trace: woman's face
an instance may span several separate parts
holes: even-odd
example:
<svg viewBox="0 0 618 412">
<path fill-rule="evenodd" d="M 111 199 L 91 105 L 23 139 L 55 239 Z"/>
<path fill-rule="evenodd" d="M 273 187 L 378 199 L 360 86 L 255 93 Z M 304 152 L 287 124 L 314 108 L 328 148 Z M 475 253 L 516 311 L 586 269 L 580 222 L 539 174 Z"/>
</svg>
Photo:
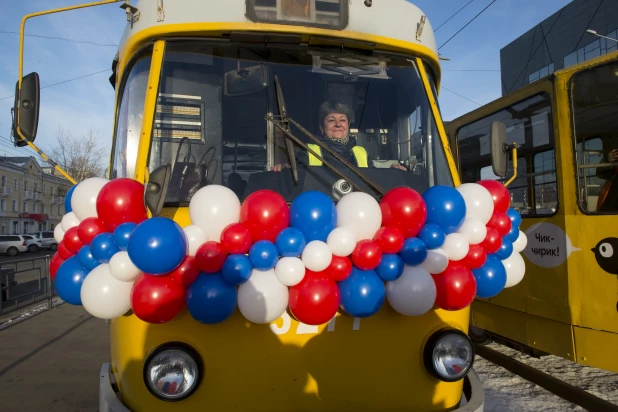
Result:
<svg viewBox="0 0 618 412">
<path fill-rule="evenodd" d="M 347 137 L 349 128 L 349 123 L 347 115 L 340 113 L 331 113 L 325 117 L 323 126 L 323 130 L 324 134 L 332 138 L 337 139 L 343 139 Z"/>
</svg>

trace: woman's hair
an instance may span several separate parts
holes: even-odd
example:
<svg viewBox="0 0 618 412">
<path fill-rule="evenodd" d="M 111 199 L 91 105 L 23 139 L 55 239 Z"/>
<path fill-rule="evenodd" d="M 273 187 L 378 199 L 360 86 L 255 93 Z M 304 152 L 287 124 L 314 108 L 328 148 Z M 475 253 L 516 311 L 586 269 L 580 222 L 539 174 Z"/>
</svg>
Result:
<svg viewBox="0 0 618 412">
<path fill-rule="evenodd" d="M 340 113 L 345 114 L 348 118 L 349 122 L 351 118 L 351 111 L 349 107 L 345 104 L 341 102 L 333 100 L 324 102 L 320 105 L 319 112 L 319 125 L 322 126 L 326 117 L 330 114 L 335 113 Z"/>
</svg>

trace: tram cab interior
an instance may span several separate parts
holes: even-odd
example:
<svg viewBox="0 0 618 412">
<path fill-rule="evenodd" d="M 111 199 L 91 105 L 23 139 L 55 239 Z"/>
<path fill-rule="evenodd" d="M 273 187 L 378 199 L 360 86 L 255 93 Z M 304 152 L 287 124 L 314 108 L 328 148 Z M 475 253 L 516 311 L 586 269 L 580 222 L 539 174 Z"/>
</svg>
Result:
<svg viewBox="0 0 618 412">
<path fill-rule="evenodd" d="M 320 104 L 326 101 L 340 102 L 349 108 L 349 137 L 366 150 L 369 167 L 358 169 L 387 190 L 401 185 L 407 185 L 422 193 L 428 187 L 435 184 L 453 185 L 441 140 L 439 136 L 416 60 L 396 55 L 379 55 L 363 52 L 339 53 L 329 49 L 319 50 L 256 46 L 238 47 L 200 41 L 169 41 L 164 54 L 149 160 L 150 172 L 164 165 L 171 165 L 171 177 L 165 205 L 178 207 L 187 206 L 193 192 L 206 184 L 222 184 L 228 186 L 242 199 L 256 190 L 269 189 L 279 192 L 290 202 L 303 191 L 319 190 L 333 197 L 332 185 L 341 178 L 329 167 L 297 164 L 298 182 L 294 181 L 291 160 L 285 142 L 287 136 L 267 116 L 281 121 L 280 109 L 284 103 L 288 116 L 317 138 L 322 134 L 318 122 Z M 376 196 L 380 195 L 342 163 L 332 165 L 359 189 Z M 121 154 L 129 148 L 126 134 L 117 139 L 116 152 L 117 163 L 128 157 Z M 289 131 L 307 145 L 314 142 L 292 124 Z M 435 93 L 433 75 L 429 66 L 425 65 L 431 93 Z M 294 143 L 295 160 L 305 149 Z M 288 165 L 280 173 L 271 170 L 275 164 Z M 279 81 L 282 99 L 278 97 L 275 78 Z M 391 167 L 394 163 L 402 165 L 399 169 Z"/>
</svg>

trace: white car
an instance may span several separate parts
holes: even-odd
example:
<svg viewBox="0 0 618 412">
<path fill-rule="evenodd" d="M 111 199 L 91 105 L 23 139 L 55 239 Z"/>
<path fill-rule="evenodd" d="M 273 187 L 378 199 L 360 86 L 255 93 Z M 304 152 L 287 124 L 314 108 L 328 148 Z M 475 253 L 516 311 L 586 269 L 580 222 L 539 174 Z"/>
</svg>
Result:
<svg viewBox="0 0 618 412">
<path fill-rule="evenodd" d="M 18 235 L 0 235 L 0 253 L 5 253 L 11 256 L 17 256 L 21 252 L 26 252 L 28 249 L 26 240 L 22 236 Z"/>
<path fill-rule="evenodd" d="M 33 253 L 39 251 L 43 247 L 40 239 L 34 235 L 30 235 L 25 234 L 21 235 L 20 236 L 26 240 L 26 244 L 28 252 L 32 252 Z"/>
</svg>

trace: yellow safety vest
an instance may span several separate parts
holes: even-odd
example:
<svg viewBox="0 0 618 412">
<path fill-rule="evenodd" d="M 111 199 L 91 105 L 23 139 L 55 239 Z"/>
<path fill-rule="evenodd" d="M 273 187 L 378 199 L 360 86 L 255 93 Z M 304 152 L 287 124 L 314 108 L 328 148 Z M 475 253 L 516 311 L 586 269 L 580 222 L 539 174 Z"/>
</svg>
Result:
<svg viewBox="0 0 618 412">
<path fill-rule="evenodd" d="M 355 146 L 352 148 L 352 152 L 356 160 L 359 167 L 368 168 L 368 156 L 366 150 L 361 146 Z M 323 162 L 310 152 L 308 152 L 310 166 L 322 166 Z M 314 151 L 320 156 L 322 157 L 321 147 L 315 144 L 308 144 L 308 147 Z"/>
</svg>

